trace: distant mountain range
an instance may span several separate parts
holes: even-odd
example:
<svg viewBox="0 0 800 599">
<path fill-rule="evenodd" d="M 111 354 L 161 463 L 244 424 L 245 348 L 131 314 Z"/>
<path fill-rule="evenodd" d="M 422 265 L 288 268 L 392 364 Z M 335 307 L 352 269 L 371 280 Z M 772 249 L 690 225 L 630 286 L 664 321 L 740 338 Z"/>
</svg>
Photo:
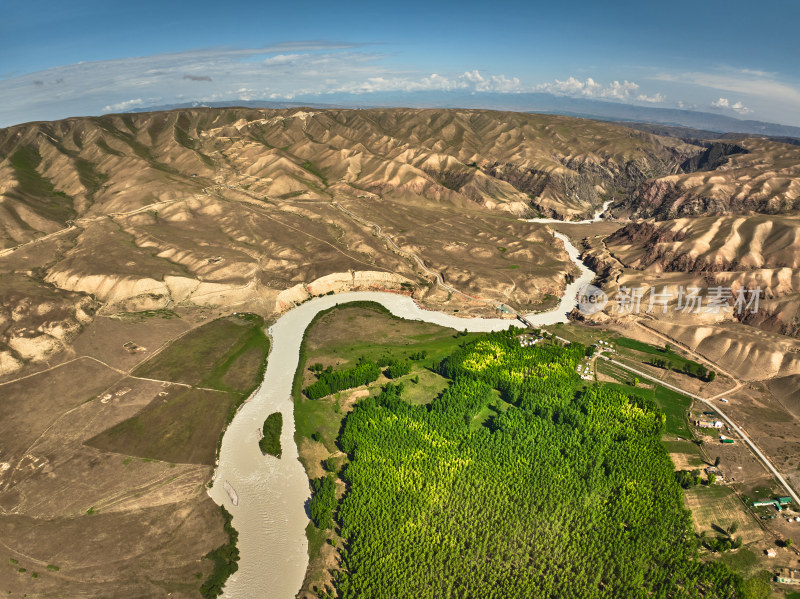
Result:
<svg viewBox="0 0 800 599">
<path fill-rule="evenodd" d="M 147 107 L 133 110 L 136 112 L 145 112 L 202 106 L 214 107 L 285 108 L 304 106 L 315 108 L 374 108 L 379 107 L 440 108 L 474 108 L 555 114 L 601 120 L 649 123 L 674 127 L 686 127 L 703 131 L 706 138 L 721 133 L 739 133 L 762 136 L 800 138 L 800 127 L 752 120 L 744 120 L 720 114 L 687 110 L 634 105 L 590 99 L 565 97 L 544 93 L 523 93 L 519 94 L 451 92 L 375 93 L 368 96 L 352 94 L 330 94 L 323 96 L 300 97 L 291 101 L 253 101 L 195 102 Z"/>
<path fill-rule="evenodd" d="M 772 141 L 796 145 L 800 145 L 800 138 L 784 136 L 768 136 L 750 133 L 739 133 L 735 132 L 725 133 L 687 127 L 656 124 L 651 123 L 624 121 L 617 121 L 615 124 L 657 135 L 677 138 L 692 144 L 704 146 L 708 146 L 712 140 L 727 139 L 738 139 L 754 137 L 767 137 Z"/>
</svg>

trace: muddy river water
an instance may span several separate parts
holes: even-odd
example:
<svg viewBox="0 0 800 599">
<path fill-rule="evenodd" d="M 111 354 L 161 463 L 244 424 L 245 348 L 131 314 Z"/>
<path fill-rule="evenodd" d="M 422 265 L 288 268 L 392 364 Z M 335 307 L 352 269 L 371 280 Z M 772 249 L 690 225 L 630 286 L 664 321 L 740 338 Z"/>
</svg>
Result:
<svg viewBox="0 0 800 599">
<path fill-rule="evenodd" d="M 367 291 L 343 293 L 315 298 L 285 313 L 269 329 L 271 347 L 263 383 L 238 412 L 224 434 L 213 486 L 209 491 L 210 497 L 233 514 L 233 525 L 239 533 L 238 542 L 241 557 L 238 571 L 230 577 L 224 589 L 224 597 L 255 599 L 293 599 L 301 587 L 308 563 L 306 528 L 309 522 L 305 507 L 310 495 L 309 484 L 294 439 L 295 431 L 291 390 L 304 331 L 317 313 L 338 304 L 354 301 L 369 301 L 380 303 L 396 316 L 474 332 L 486 332 L 506 329 L 519 321 L 506 319 L 463 318 L 422 309 L 410 297 L 389 293 Z M 555 236 L 563 241 L 570 258 L 580 270 L 580 276 L 567 286 L 558 308 L 525 316 L 533 325 L 549 325 L 567 321 L 567 314 L 575 307 L 578 290 L 593 279 L 595 274 L 579 260 L 579 253 L 566 236 L 556 232 Z M 284 425 L 281 435 L 282 458 L 263 456 L 258 445 L 260 430 L 266 417 L 273 412 L 282 412 Z M 529 222 L 549 223 L 563 222 L 547 219 L 535 219 Z M 599 220 L 605 205 L 590 222 Z"/>
</svg>

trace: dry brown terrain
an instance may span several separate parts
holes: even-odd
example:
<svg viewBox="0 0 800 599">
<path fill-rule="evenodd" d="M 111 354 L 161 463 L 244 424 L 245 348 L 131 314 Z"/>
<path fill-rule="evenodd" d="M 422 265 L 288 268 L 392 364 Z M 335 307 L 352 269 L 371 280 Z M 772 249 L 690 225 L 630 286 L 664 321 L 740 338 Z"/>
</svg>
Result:
<svg viewBox="0 0 800 599">
<path fill-rule="evenodd" d="M 226 411 L 219 390 L 193 388 L 180 376 L 137 377 L 135 367 L 170 340 L 221 314 L 247 310 L 269 318 L 311 296 L 353 289 L 387 289 L 411 294 L 425 306 L 466 315 L 494 315 L 500 301 L 524 312 L 552 305 L 574 268 L 546 225 L 522 222 L 525 217 L 586 218 L 608 199 L 618 220 L 590 225 L 553 224 L 580 245 L 609 295 L 625 287 L 722 286 L 764 290 L 758 313 L 618 315 L 613 303 L 593 320 L 647 341 L 676 343 L 721 374 L 713 384 L 691 381 L 693 391 L 716 396 L 730 387 L 730 411 L 795 486 L 799 484 L 796 433 L 800 387 L 800 216 L 800 149 L 755 137 L 702 147 L 613 125 L 566 117 L 471 110 L 198 109 L 34 123 L 0 130 L 0 539 L 11 596 L 107 596 L 111 584 L 117 596 L 194 595 L 210 566 L 201 556 L 224 541 L 221 516 L 204 491 L 215 452 L 208 446 Z M 309 441 L 300 447 L 314 473 L 328 449 Z M 204 446 L 174 452 L 171 434 Z M 139 422 L 157 423 L 157 441 L 142 437 Z M 768 476 L 749 471 L 747 485 L 767 485 Z M 193 438 L 201 413 L 212 426 Z M 190 412 L 192 426 L 171 426 Z M 174 310 L 182 318 L 160 318 Z"/>
<path fill-rule="evenodd" d="M 213 467 L 193 459 L 180 463 L 127 456 L 134 451 L 105 452 L 85 444 L 90 438 L 135 415 L 155 400 L 161 401 L 186 389 L 172 383 L 132 378 L 129 373 L 134 365 L 157 353 L 170 339 L 180 336 L 205 316 L 185 314 L 183 318 L 98 317 L 78 335 L 69 353 L 54 357 L 60 364 L 0 385 L 0 549 L 2 556 L 1 591 L 8 596 L 71 597 L 155 596 L 194 597 L 212 565 L 202 556 L 225 541 L 220 512 L 204 491 Z"/>
<path fill-rule="evenodd" d="M 570 219 L 588 216 L 605 198 L 617 199 L 618 211 L 644 208 L 647 187 L 666 180 L 704 180 L 703 193 L 724 196 L 735 173 L 738 196 L 767 198 L 746 207 L 773 213 L 772 205 L 791 206 L 797 157 L 792 147 L 754 138 L 728 145 L 712 156 L 703 148 L 613 125 L 565 117 L 461 110 L 301 110 L 196 109 L 137 115 L 115 115 L 22 125 L 0 131 L 0 173 L 2 204 L 0 265 L 6 313 L 0 313 L 0 373 L 13 371 L 64 349 L 99 309 L 136 311 L 179 305 L 240 307 L 265 314 L 281 310 L 313 293 L 350 288 L 398 288 L 404 286 L 433 307 L 471 313 L 492 313 L 492 305 L 503 301 L 522 311 L 549 306 L 572 269 L 543 226 L 519 223 L 517 217 L 544 214 Z M 791 333 L 794 302 L 777 298 L 755 324 Z M 432 273 L 464 295 L 433 283 Z M 766 240 L 786 241 L 777 228 Z M 768 266 L 781 259 L 769 250 Z M 757 227 L 753 244 L 767 233 Z M 733 200 L 719 209 L 738 210 Z M 744 183 L 760 180 L 757 192 Z"/>
<path fill-rule="evenodd" d="M 561 248 L 542 226 L 522 224 L 516 217 L 542 212 L 576 218 L 591 213 L 604 197 L 624 192 L 653 173 L 667 174 L 700 148 L 609 125 L 559 117 L 473 111 L 280 111 L 200 109 L 162 113 L 87 118 L 17 126 L 0 131 L 0 248 L 0 266 L 4 311 L 0 311 L 0 374 L 9 373 L 63 351 L 97 312 L 158 309 L 176 305 L 237 307 L 266 314 L 278 311 L 312 294 L 347 288 L 399 288 L 403 285 L 438 308 L 487 312 L 487 304 L 434 285 L 430 271 L 469 296 L 495 303 L 508 302 L 523 310 L 544 305 L 561 290 L 571 269 Z M 402 252 L 364 222 L 378 224 Z M 409 257 L 416 254 L 427 268 Z"/>
<path fill-rule="evenodd" d="M 769 214 L 783 214 L 795 212 L 800 208 L 800 147 L 756 138 L 743 138 L 734 143 L 718 144 L 683 166 L 686 172 L 655 178 L 639 188 L 629 202 L 635 217 L 656 216 L 659 220 L 682 216 L 758 212 Z"/>
</svg>

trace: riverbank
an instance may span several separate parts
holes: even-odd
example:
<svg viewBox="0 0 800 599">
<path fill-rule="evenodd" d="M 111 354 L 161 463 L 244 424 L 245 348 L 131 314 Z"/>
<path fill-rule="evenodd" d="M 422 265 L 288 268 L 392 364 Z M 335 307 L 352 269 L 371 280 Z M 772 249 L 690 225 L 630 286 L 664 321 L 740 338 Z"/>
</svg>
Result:
<svg viewBox="0 0 800 599">
<path fill-rule="evenodd" d="M 213 485 L 208 493 L 215 502 L 226 507 L 233 517 L 233 525 L 239 533 L 240 567 L 225 586 L 224 595 L 231 598 L 258 596 L 261 589 L 269 588 L 273 597 L 294 597 L 302 585 L 308 560 L 308 542 L 304 531 L 308 522 L 305 505 L 310 496 L 307 476 L 300 461 L 297 446 L 294 441 L 295 425 L 292 397 L 292 386 L 299 359 L 301 343 L 306 329 L 318 312 L 349 302 L 368 301 L 380 303 L 397 317 L 428 322 L 455 329 L 482 332 L 506 329 L 516 321 L 505 319 L 467 319 L 421 309 L 410 297 L 382 292 L 348 292 L 341 294 L 316 298 L 287 312 L 269 328 L 271 348 L 263 383 L 247 403 L 241 407 L 224 435 Z M 282 413 L 284 425 L 281 437 L 282 457 L 264 456 L 258 446 L 258 433 L 266 417 L 273 412 Z M 238 495 L 238 505 L 234 506 L 228 494 L 222 487 L 226 480 Z"/>
<path fill-rule="evenodd" d="M 340 451 L 337 441 L 344 420 L 357 404 L 367 396 L 374 395 L 388 382 L 405 384 L 404 399 L 412 404 L 426 403 L 447 387 L 447 379 L 431 371 L 432 364 L 451 354 L 462 343 L 471 341 L 483 333 L 466 333 L 419 321 L 397 318 L 380 304 L 359 302 L 342 304 L 318 314 L 306 330 L 302 353 L 297 372 L 297 386 L 294 396 L 296 428 L 295 438 L 300 458 L 310 482 L 340 471 L 348 461 L 348 457 Z M 314 383 L 318 378 L 309 371 L 309 366 L 319 364 L 324 368 L 331 367 L 337 371 L 351 367 L 362 358 L 373 363 L 406 362 L 409 366 L 409 372 L 391 379 L 382 373 L 375 382 L 311 400 L 301 390 Z M 341 542 L 336 530 L 316 527 L 313 522 L 308 524 L 309 560 L 307 573 L 299 595 L 299 599 L 316 599 L 316 590 L 332 585 L 331 574 L 337 567 Z M 336 486 L 338 497 L 345 493 L 345 486 L 337 481 Z"/>
<path fill-rule="evenodd" d="M 291 398 L 305 331 L 318 313 L 344 303 L 367 301 L 379 303 L 396 317 L 426 322 L 460 331 L 485 332 L 504 330 L 517 322 L 509 319 L 464 318 L 423 309 L 409 297 L 390 293 L 364 291 L 318 297 L 288 311 L 270 327 L 271 349 L 263 382 L 251 398 L 239 410 L 224 435 L 213 485 L 209 492 L 213 500 L 231 512 L 233 525 L 239 533 L 240 568 L 225 584 L 224 596 L 230 598 L 258 596 L 269 588 L 271 597 L 294 598 L 303 583 L 308 561 L 308 541 L 305 530 L 309 521 L 305 507 L 310 495 L 308 479 L 301 463 L 295 437 L 294 407 Z M 558 307 L 551 311 L 528 315 L 528 320 L 534 325 L 548 325 L 567 321 L 567 314 L 575 307 L 577 291 L 594 277 L 594 273 L 580 261 L 578 251 L 565 235 L 554 233 L 564 244 L 570 259 L 581 271 L 580 277 L 568 285 Z M 285 450 L 281 459 L 262 454 L 258 446 L 258 435 L 265 418 L 273 412 L 281 412 L 284 423 L 280 444 Z M 222 487 L 227 480 L 238 496 L 238 505 L 234 506 L 229 495 Z"/>
</svg>

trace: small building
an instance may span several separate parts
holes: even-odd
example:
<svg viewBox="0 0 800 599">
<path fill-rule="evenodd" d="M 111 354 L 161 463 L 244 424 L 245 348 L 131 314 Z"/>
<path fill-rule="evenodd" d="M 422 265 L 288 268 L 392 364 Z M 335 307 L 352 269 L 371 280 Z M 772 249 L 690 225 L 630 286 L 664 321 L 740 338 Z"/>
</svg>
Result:
<svg viewBox="0 0 800 599">
<path fill-rule="evenodd" d="M 768 558 L 772 558 L 776 557 L 776 551 L 773 549 L 767 549 L 766 551 L 765 549 L 765 553 Z"/>
<path fill-rule="evenodd" d="M 734 440 L 733 439 L 725 438 L 726 439 L 721 439 L 721 443 L 729 444 L 733 444 L 734 442 Z"/>
<path fill-rule="evenodd" d="M 724 424 L 720 421 L 696 420 L 694 425 L 700 428 L 712 428 L 721 429 Z"/>
<path fill-rule="evenodd" d="M 534 345 L 541 340 L 541 337 L 537 337 L 532 335 L 520 335 L 519 342 L 521 347 L 530 347 Z"/>
<path fill-rule="evenodd" d="M 775 499 L 764 500 L 754 501 L 752 504 L 753 507 L 759 507 L 774 506 L 776 510 L 780 511 L 787 506 L 792 502 L 791 498 L 787 497 L 780 497 Z"/>
<path fill-rule="evenodd" d="M 800 570 L 793 569 L 787 568 L 779 568 L 775 579 L 777 583 L 790 584 L 795 585 L 800 584 Z"/>
</svg>

